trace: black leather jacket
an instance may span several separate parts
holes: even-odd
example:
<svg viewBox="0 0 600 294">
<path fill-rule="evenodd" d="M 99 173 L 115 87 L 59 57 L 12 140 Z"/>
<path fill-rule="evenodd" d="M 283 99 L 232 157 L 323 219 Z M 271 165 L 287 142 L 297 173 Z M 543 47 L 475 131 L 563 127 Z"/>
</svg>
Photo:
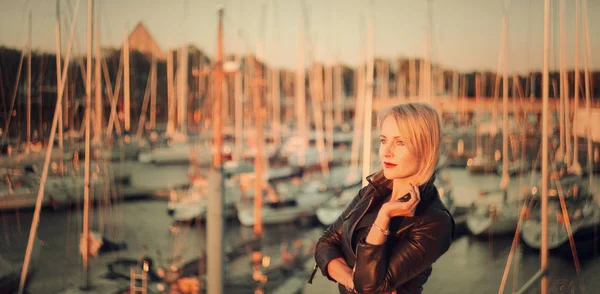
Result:
<svg viewBox="0 0 600 294">
<path fill-rule="evenodd" d="M 439 198 L 438 190 L 433 184 L 433 178 L 427 183 L 419 187 L 421 200 L 417 207 L 414 217 L 396 217 L 391 220 L 389 229 L 391 233 L 383 245 L 372 245 L 360 240 L 355 249 L 351 248 L 352 236 L 350 232 L 354 232 L 356 226 L 368 209 L 375 197 L 385 197 L 391 193 L 390 189 L 372 182 L 369 176 L 369 184 L 363 188 L 339 217 L 324 233 L 317 242 L 315 253 L 316 264 L 315 269 L 320 268 L 324 276 L 334 281 L 328 274 L 327 267 L 328 263 L 335 258 L 342 257 L 350 267 L 354 269 L 354 283 L 356 293 L 386 293 L 394 291 L 398 293 L 420 293 L 432 270 L 431 265 L 443 254 L 447 251 L 452 242 L 454 234 L 454 220 Z M 339 284 L 340 293 L 350 293 L 343 285 Z"/>
</svg>

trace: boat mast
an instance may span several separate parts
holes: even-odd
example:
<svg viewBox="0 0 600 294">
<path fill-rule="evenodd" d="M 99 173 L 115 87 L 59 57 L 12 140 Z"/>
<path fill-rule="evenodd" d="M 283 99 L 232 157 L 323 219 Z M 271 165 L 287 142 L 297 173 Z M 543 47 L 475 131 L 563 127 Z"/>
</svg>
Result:
<svg viewBox="0 0 600 294">
<path fill-rule="evenodd" d="M 242 138 L 243 134 L 243 97 L 241 63 L 242 63 L 241 42 L 241 32 L 238 28 L 236 39 L 236 47 L 237 51 L 235 59 L 237 65 L 237 69 L 234 75 L 234 97 L 235 101 L 234 106 L 234 135 L 235 133 L 234 140 L 234 150 L 232 158 L 234 162 L 240 162 L 242 156 L 243 142 Z"/>
<path fill-rule="evenodd" d="M 113 91 L 107 66 L 105 60 L 102 61 L 103 71 L 104 71 L 105 81 L 109 91 L 111 108 L 108 122 L 107 127 L 107 137 L 112 139 L 113 126 L 118 135 L 121 135 L 121 130 L 119 122 L 117 118 L 117 108 L 118 98 L 120 91 L 122 81 L 123 77 L 123 53 L 119 61 L 118 70 L 116 77 L 116 81 L 114 91 Z"/>
<path fill-rule="evenodd" d="M 335 61 L 333 65 L 333 81 L 334 87 L 333 91 L 334 95 L 335 112 L 334 117 L 335 125 L 341 126 L 344 122 L 344 116 L 345 108 L 343 88 L 342 66 L 338 60 L 336 55 Z"/>
<path fill-rule="evenodd" d="M 431 56 L 432 22 L 432 9 L 431 0 L 427 0 L 427 16 L 428 20 L 426 32 L 425 58 L 423 76 L 422 89 L 421 96 L 421 100 L 428 103 L 433 103 L 432 94 L 432 85 L 431 62 Z"/>
<path fill-rule="evenodd" d="M 476 105 L 474 113 L 475 139 L 476 153 L 475 157 L 479 159 L 482 155 L 481 136 L 478 129 L 479 125 L 479 121 L 481 116 L 480 107 L 480 102 L 482 86 L 481 82 L 482 74 L 478 72 L 475 77 L 475 105 Z"/>
<path fill-rule="evenodd" d="M 255 178 L 254 183 L 254 222 L 253 229 L 254 237 L 260 240 L 263 234 L 262 214 L 263 198 L 263 175 L 264 171 L 263 148 L 264 141 L 263 136 L 263 119 L 266 115 L 266 109 L 262 108 L 263 81 L 262 66 L 259 62 L 259 59 L 262 60 L 262 40 L 257 41 L 257 49 L 256 56 L 253 60 L 253 67 L 254 79 L 252 101 L 253 99 L 253 110 L 255 122 L 256 140 L 256 152 L 254 160 L 254 174 Z M 261 263 L 262 259 L 262 253 L 259 248 L 254 248 L 252 255 L 253 269 L 253 277 L 256 273 L 260 274 Z"/>
<path fill-rule="evenodd" d="M 328 157 L 331 161 L 333 159 L 334 143 L 334 129 L 333 131 L 334 124 L 333 101 L 333 86 L 332 82 L 333 78 L 333 66 L 331 62 L 325 67 L 324 72 L 325 76 L 324 78 L 324 82 L 325 87 L 323 92 L 325 96 L 325 111 L 326 109 L 325 124 L 327 141 L 327 147 Z M 323 83 L 319 84 L 323 85 Z"/>
<path fill-rule="evenodd" d="M 571 172 L 580 175 L 582 174 L 582 170 L 581 166 L 579 162 L 578 153 L 579 146 L 577 134 L 577 113 L 579 109 L 580 81 L 579 57 L 580 55 L 579 51 L 580 47 L 579 43 L 580 31 L 580 4 L 581 6 L 580 0 L 576 0 L 575 3 L 576 8 L 575 27 L 575 55 L 574 78 L 574 96 L 573 123 L 572 127 L 573 137 L 573 159 L 572 164 L 570 168 Z"/>
<path fill-rule="evenodd" d="M 177 87 L 178 93 L 177 111 L 179 132 L 187 139 L 187 113 L 188 91 L 188 46 L 184 45 L 180 50 L 180 56 L 178 56 L 179 70 L 177 77 L 178 77 L 178 83 Z M 220 87 L 219 89 L 215 89 L 215 91 L 222 91 Z M 218 113 L 221 115 L 221 112 Z"/>
<path fill-rule="evenodd" d="M 585 51 L 584 52 L 584 60 L 585 82 L 586 108 L 586 115 L 588 123 L 588 127 L 586 128 L 587 140 L 587 162 L 589 178 L 589 183 L 592 192 L 594 191 L 593 178 L 593 170 L 592 141 L 591 124 L 592 120 L 591 111 L 591 96 L 590 73 L 589 67 L 591 50 L 590 52 L 590 45 L 588 25 L 587 12 L 587 1 L 584 0 L 582 8 L 583 18 L 584 40 Z"/>
<path fill-rule="evenodd" d="M 296 126 L 297 135 L 301 138 L 302 142 L 301 146 L 298 151 L 298 165 L 302 167 L 305 165 L 305 156 L 308 143 L 306 128 L 306 114 L 305 81 L 305 63 L 304 59 L 305 55 L 304 48 L 304 32 L 303 25 L 300 25 L 298 37 L 298 56 L 296 74 L 296 115 L 297 119 Z"/>
<path fill-rule="evenodd" d="M 271 81 L 271 95 L 273 103 L 273 120 L 272 124 L 273 132 L 273 144 L 276 146 L 280 146 L 281 142 L 281 108 L 280 85 L 280 74 L 277 64 L 279 60 L 279 56 L 278 52 L 279 48 L 279 21 L 277 17 L 278 10 L 276 5 L 277 1 L 272 1 L 273 9 L 273 14 L 275 18 L 275 34 L 274 41 L 273 60 L 272 59 L 273 68 L 271 71 L 272 78 Z"/>
<path fill-rule="evenodd" d="M 542 157 L 541 198 L 541 242 L 540 263 L 541 271 L 545 271 L 548 267 L 548 158 L 549 112 L 548 107 L 549 101 L 549 77 L 548 68 L 549 64 L 550 26 L 550 0 L 544 0 L 544 43 L 543 62 L 542 101 Z M 546 273 L 541 279 L 541 293 L 545 294 L 548 293 L 548 277 Z"/>
<path fill-rule="evenodd" d="M 35 208 L 33 215 L 31 227 L 23 265 L 21 269 L 21 274 L 18 292 L 18 294 L 23 294 L 25 284 L 29 267 L 30 260 L 36 234 L 39 223 L 39 219 L 43 200 L 45 184 L 46 182 L 54 140 L 58 122 L 59 108 L 61 103 L 62 93 L 66 79 L 66 75 L 70 59 L 71 47 L 77 20 L 77 16 L 79 5 L 79 0 L 77 0 L 73 16 L 74 20 L 71 29 L 69 41 L 65 58 L 66 61 L 64 65 L 60 82 L 57 86 L 58 91 L 56 105 L 47 148 L 38 191 Z"/>
<path fill-rule="evenodd" d="M 60 25 L 60 9 L 59 0 L 56 0 L 56 22 L 55 27 L 56 49 L 56 62 L 57 94 L 63 97 L 63 90 L 61 82 L 61 48 Z M 61 154 L 64 154 L 63 141 L 63 127 L 64 129 L 63 120 L 63 106 L 59 103 L 57 106 L 58 117 L 59 141 L 59 149 Z M 59 162 L 59 169 L 61 175 L 64 170 L 64 160 L 61 158 Z M 39 136 L 43 137 L 42 132 Z"/>
<path fill-rule="evenodd" d="M 564 107 L 562 111 L 564 111 L 565 131 L 565 148 L 564 161 L 569 167 L 571 164 L 571 141 L 570 136 L 571 128 L 570 130 L 571 122 L 568 79 L 566 65 L 566 51 L 565 22 L 565 5 L 564 0 L 560 0 L 560 27 L 559 31 L 560 37 L 560 89 L 561 89 L 560 94 L 561 95 Z"/>
<path fill-rule="evenodd" d="M 95 106 L 94 109 L 95 116 L 94 123 L 94 135 L 93 142 L 97 144 L 101 142 L 102 134 L 102 129 L 104 125 L 103 120 L 103 112 L 102 89 L 102 81 L 101 64 L 101 60 L 102 56 L 100 46 L 99 23 L 98 19 L 96 17 L 95 22 L 95 33 L 94 31 L 95 52 L 94 79 L 95 77 L 94 90 L 95 88 L 94 97 Z"/>
<path fill-rule="evenodd" d="M 503 126 L 502 137 L 503 141 L 502 160 L 502 173 L 500 185 L 501 189 L 506 191 L 508 187 L 510 180 L 508 173 L 508 162 L 509 158 L 508 153 L 508 131 L 509 133 L 508 124 L 508 89 L 509 91 L 507 66 L 508 64 L 507 60 L 508 42 L 508 19 L 507 21 L 508 7 L 505 1 L 504 13 L 503 18 L 503 38 L 502 51 L 503 59 L 502 57 L 503 69 Z"/>
<path fill-rule="evenodd" d="M 356 177 L 362 176 L 362 169 L 360 174 L 355 174 L 355 172 L 358 169 L 361 137 L 363 133 L 362 131 L 363 125 L 365 106 L 365 101 L 364 97 L 365 93 L 365 86 L 364 82 L 365 70 L 365 66 L 362 59 L 365 58 L 365 49 L 364 18 L 361 17 L 360 43 L 360 60 L 355 70 L 355 84 L 353 88 L 355 99 L 355 104 L 353 118 L 353 138 L 351 148 L 351 158 L 350 160 L 352 172 L 348 174 L 347 179 L 348 181 L 352 181 L 356 180 Z"/>
<path fill-rule="evenodd" d="M 130 133 L 130 81 L 129 46 L 129 34 L 127 30 L 125 30 L 125 37 L 123 49 L 124 53 L 124 96 L 124 128 L 126 133 Z"/>
<path fill-rule="evenodd" d="M 416 99 L 417 93 L 417 81 L 416 66 L 416 62 L 415 58 L 410 58 L 409 65 L 409 98 L 406 100 L 411 100 Z M 458 95 L 457 91 L 458 87 L 457 80 L 457 75 L 455 71 L 454 73 L 454 77 L 453 81 L 455 86 L 454 97 L 457 97 Z"/>
<path fill-rule="evenodd" d="M 27 98 L 26 119 L 27 123 L 26 130 L 26 150 L 29 151 L 31 146 L 31 48 L 32 42 L 31 38 L 32 28 L 32 15 L 30 10 L 29 16 L 28 35 L 28 43 L 27 48 L 28 52 L 27 63 Z"/>
<path fill-rule="evenodd" d="M 172 50 L 169 50 L 167 56 L 167 87 L 168 111 L 167 126 L 166 133 L 171 136 L 175 131 L 175 112 L 176 102 L 174 96 L 174 91 L 173 78 L 174 80 L 173 64 L 174 54 Z"/>
<path fill-rule="evenodd" d="M 156 112 L 157 78 L 157 57 L 153 52 L 152 57 L 151 74 L 150 98 L 151 102 L 150 103 L 150 130 L 156 130 Z"/>
<path fill-rule="evenodd" d="M 373 88 L 374 47 L 374 23 L 373 17 L 372 13 L 369 17 L 367 37 L 367 53 L 366 82 L 365 105 L 364 122 L 363 130 L 364 134 L 363 141 L 363 149 L 362 182 L 362 186 L 366 186 L 367 182 L 366 178 L 370 173 L 371 161 L 372 127 L 372 110 Z"/>
<path fill-rule="evenodd" d="M 323 94 L 321 85 L 322 79 L 322 66 L 315 62 L 309 75 L 309 82 L 311 93 L 311 102 L 315 126 L 316 142 L 321 170 L 324 176 L 329 176 L 329 167 L 327 157 L 327 152 L 324 140 L 323 127 L 323 107 L 322 109 Z"/>
<path fill-rule="evenodd" d="M 89 197 L 90 175 L 90 138 L 91 116 L 90 112 L 91 108 L 91 78 L 92 74 L 91 70 L 92 64 L 92 38 L 93 16 L 93 0 L 88 0 L 88 20 L 87 45 L 86 84 L 85 82 L 86 91 L 85 122 L 86 126 L 85 133 L 85 151 L 84 174 L 84 199 L 83 222 L 83 233 L 82 237 L 83 247 L 82 245 L 83 267 L 85 272 L 84 277 L 84 284 L 83 286 L 86 290 L 90 288 L 89 247 L 90 236 L 89 231 L 89 211 L 90 201 Z"/>
<path fill-rule="evenodd" d="M 222 96 L 222 85 L 224 77 L 223 68 L 223 7 L 218 7 L 217 51 L 215 60 L 214 81 L 212 92 L 214 96 L 213 121 L 214 121 L 213 140 L 213 167 L 209 175 L 213 175 L 212 179 L 218 179 L 218 183 L 213 181 L 212 187 L 221 187 L 213 190 L 215 193 L 208 198 L 207 213 L 207 240 L 208 245 L 207 252 L 207 293 L 216 294 L 223 293 L 223 207 L 224 187 L 221 158 L 222 140 L 222 123 L 221 118 Z"/>
</svg>

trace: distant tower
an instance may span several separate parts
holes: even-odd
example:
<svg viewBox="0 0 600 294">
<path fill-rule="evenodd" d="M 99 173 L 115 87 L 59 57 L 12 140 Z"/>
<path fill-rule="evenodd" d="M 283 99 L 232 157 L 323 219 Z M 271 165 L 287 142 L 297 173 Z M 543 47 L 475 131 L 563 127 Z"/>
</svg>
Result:
<svg viewBox="0 0 600 294">
<path fill-rule="evenodd" d="M 129 36 L 129 45 L 130 51 L 138 51 L 142 53 L 150 56 L 154 55 L 158 60 L 166 60 L 166 55 L 161 49 L 143 24 L 141 22 L 138 23 Z"/>
</svg>

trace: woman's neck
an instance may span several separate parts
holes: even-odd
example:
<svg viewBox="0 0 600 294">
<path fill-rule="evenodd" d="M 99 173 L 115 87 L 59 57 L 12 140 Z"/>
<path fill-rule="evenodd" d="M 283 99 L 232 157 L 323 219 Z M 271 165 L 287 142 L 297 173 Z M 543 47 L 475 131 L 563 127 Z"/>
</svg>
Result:
<svg viewBox="0 0 600 294">
<path fill-rule="evenodd" d="M 394 199 L 398 199 L 410 192 L 411 187 L 411 183 L 417 185 L 416 180 L 417 179 L 411 178 L 409 179 L 394 179 L 393 182 L 392 193 L 391 198 Z"/>
</svg>

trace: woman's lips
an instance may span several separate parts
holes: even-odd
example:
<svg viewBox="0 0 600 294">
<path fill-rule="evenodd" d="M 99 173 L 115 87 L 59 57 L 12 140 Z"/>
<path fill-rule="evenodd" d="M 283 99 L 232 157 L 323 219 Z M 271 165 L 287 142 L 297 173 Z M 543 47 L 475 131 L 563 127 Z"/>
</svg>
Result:
<svg viewBox="0 0 600 294">
<path fill-rule="evenodd" d="M 397 166 L 397 165 L 392 163 L 386 162 L 384 162 L 384 166 L 387 168 L 392 168 Z"/>
</svg>

